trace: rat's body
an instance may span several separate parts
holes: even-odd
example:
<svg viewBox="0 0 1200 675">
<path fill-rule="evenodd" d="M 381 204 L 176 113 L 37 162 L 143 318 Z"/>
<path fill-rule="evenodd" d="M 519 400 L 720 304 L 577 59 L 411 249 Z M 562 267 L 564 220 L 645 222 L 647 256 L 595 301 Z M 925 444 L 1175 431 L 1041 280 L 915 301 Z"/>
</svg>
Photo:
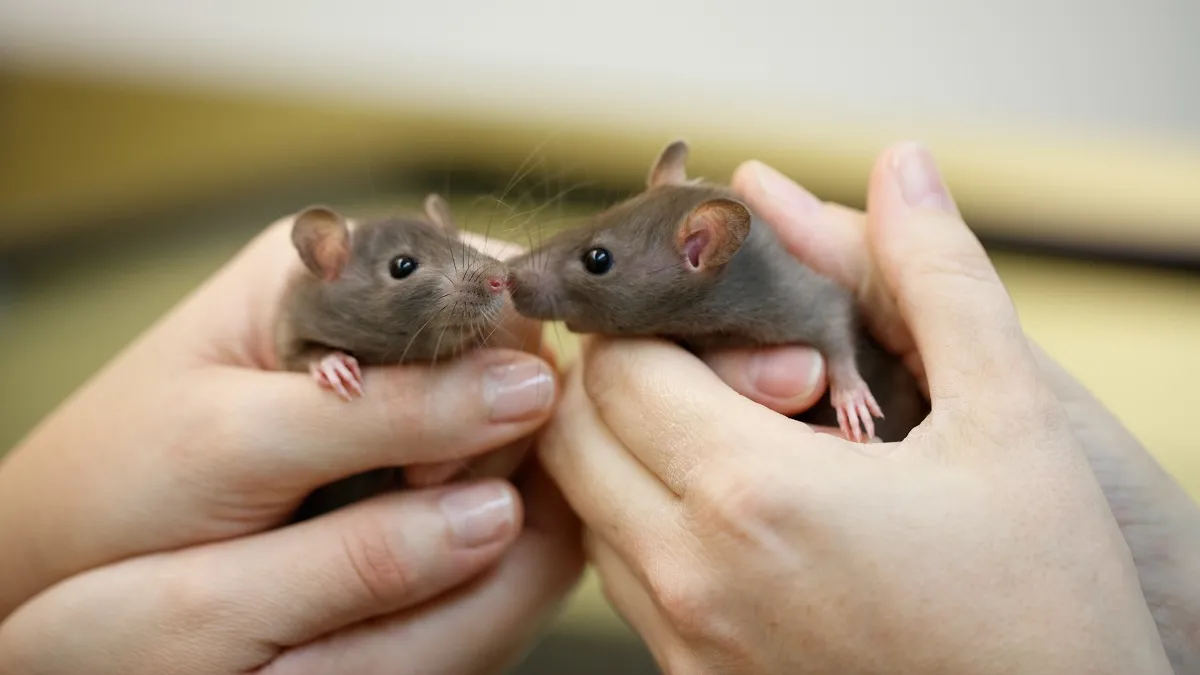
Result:
<svg viewBox="0 0 1200 675">
<path fill-rule="evenodd" d="M 726 187 L 686 180 L 683 167 L 687 147 L 678 142 L 668 147 L 656 164 L 647 190 L 546 241 L 542 246 L 510 262 L 510 282 L 516 310 L 532 318 L 563 321 L 573 332 L 670 338 L 700 352 L 718 348 L 810 344 L 826 359 L 830 388 L 824 399 L 798 420 L 840 428 L 857 439 L 860 420 L 869 437 L 875 431 L 872 416 L 882 418 L 876 434 L 884 441 L 899 440 L 926 416 L 928 407 L 913 377 L 898 359 L 884 350 L 862 330 L 852 293 L 798 261 L 782 246 L 771 228 L 755 218 Z M 872 392 L 880 394 L 881 407 Z"/>
<path fill-rule="evenodd" d="M 363 394 L 360 367 L 447 359 L 480 345 L 495 329 L 504 307 L 504 265 L 461 242 L 444 201 L 432 194 L 426 201 L 426 218 L 393 218 L 352 225 L 330 209 L 314 206 L 296 215 L 292 240 L 305 266 L 288 282 L 276 327 L 276 347 L 282 369 L 310 372 L 321 387 L 334 391 L 348 401 Z M 356 475 L 315 491 L 300 509 L 299 518 L 311 517 L 376 493 L 399 482 L 399 470 L 383 468 Z"/>
</svg>

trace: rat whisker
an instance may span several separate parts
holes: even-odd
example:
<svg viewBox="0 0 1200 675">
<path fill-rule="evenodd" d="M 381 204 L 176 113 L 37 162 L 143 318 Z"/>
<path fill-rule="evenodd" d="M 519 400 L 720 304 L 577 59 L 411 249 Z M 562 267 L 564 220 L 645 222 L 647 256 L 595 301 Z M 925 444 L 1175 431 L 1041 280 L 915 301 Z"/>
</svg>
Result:
<svg viewBox="0 0 1200 675">
<path fill-rule="evenodd" d="M 453 267 L 456 274 L 458 273 L 458 268 L 456 259 L 454 253 L 454 241 L 458 238 L 447 233 L 444 237 Z M 448 280 L 450 278 L 447 274 Z M 442 274 L 445 274 L 444 270 Z"/>
<path fill-rule="evenodd" d="M 449 327 L 444 325 L 441 332 L 436 340 L 433 352 L 431 368 L 437 365 L 438 358 L 442 341 Z"/>
<path fill-rule="evenodd" d="M 669 271 L 678 267 L 680 263 L 676 262 L 662 268 L 648 272 L 643 275 L 645 277 L 653 276 L 659 274 L 663 272 Z"/>
<path fill-rule="evenodd" d="M 489 323 L 494 323 L 492 329 L 482 339 L 480 343 L 484 345 L 488 344 L 495 333 L 502 328 L 502 322 L 497 321 L 497 317 L 489 316 L 488 319 Z"/>
<path fill-rule="evenodd" d="M 425 328 L 445 311 L 445 307 L 441 307 L 432 315 L 426 321 L 410 338 L 398 361 L 399 365 L 405 363 L 405 358 L 418 337 Z M 449 293 L 439 298 L 438 302 L 449 296 Z"/>
<path fill-rule="evenodd" d="M 509 181 L 502 193 L 501 198 L 505 197 L 508 193 L 515 185 L 532 171 L 534 164 L 534 160 L 544 149 L 558 134 L 558 132 L 552 132 L 534 147 L 518 167 L 513 176 Z"/>
</svg>

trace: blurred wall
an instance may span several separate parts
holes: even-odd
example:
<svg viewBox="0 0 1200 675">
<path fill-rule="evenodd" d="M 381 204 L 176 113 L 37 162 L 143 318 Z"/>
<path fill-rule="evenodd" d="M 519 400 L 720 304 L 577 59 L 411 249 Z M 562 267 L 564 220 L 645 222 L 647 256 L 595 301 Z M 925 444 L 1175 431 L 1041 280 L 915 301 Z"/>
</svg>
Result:
<svg viewBox="0 0 1200 675">
<path fill-rule="evenodd" d="M 921 137 L 933 147 L 972 226 L 986 234 L 1200 261 L 1200 88 L 1192 71 L 1200 59 L 1200 5 L 1193 0 L 964 2 L 949 0 L 815 2 L 539 1 L 418 3 L 375 0 L 165 3 L 154 0 L 7 0 L 0 4 L 0 68 L 36 73 L 51 69 L 101 81 L 114 79 L 173 93 L 157 103 L 143 92 L 119 99 L 47 93 L 46 88 L 11 86 L 9 97 L 23 102 L 0 131 L 30 153 L 8 155 L 0 173 L 0 231 L 45 232 L 110 206 L 123 214 L 194 191 L 228 189 L 234 174 L 194 169 L 238 162 L 240 142 L 256 160 L 231 167 L 245 185 L 282 168 L 454 156 L 469 162 L 487 155 L 512 169 L 535 150 L 559 164 L 636 181 L 652 153 L 670 137 L 685 136 L 696 146 L 695 171 L 718 178 L 751 155 L 779 165 L 824 197 L 852 203 L 861 200 L 867 169 L 882 145 L 900 137 Z M 102 147 L 118 172 L 103 165 L 78 188 L 56 177 L 78 147 Z M 260 103 L 248 112 L 227 101 L 231 95 Z M 125 135 L 109 133 L 96 108 Z M 216 142 L 203 137 L 207 127 L 220 129 Z M 42 197 L 48 185 L 62 200 Z M 198 165 L 174 157 L 204 157 Z"/>
<path fill-rule="evenodd" d="M 300 3 L 282 0 L 166 4 L 157 0 L 9 0 L 0 6 L 0 51 L 6 58 L 64 60 L 89 66 L 265 87 L 298 87 L 313 94 L 373 97 L 406 106 L 437 100 L 470 105 L 481 113 L 493 108 L 627 120 L 640 106 L 702 106 L 692 114 L 704 117 L 704 101 L 770 106 L 804 121 L 845 114 L 896 123 L 948 122 L 1114 132 L 1200 135 L 1200 90 L 1194 72 L 1200 60 L 1200 4 L 1192 0 L 1018 0 L 1003 2 L 847 0 L 841 2 L 746 0 L 736 2 L 608 0 L 590 3 L 537 0 L 430 2 L 367 0 Z"/>
</svg>

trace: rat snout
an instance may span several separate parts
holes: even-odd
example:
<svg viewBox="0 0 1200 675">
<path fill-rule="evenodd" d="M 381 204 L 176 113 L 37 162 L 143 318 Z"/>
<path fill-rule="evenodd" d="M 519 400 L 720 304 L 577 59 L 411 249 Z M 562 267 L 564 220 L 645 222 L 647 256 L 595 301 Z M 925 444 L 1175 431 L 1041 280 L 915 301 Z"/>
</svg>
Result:
<svg viewBox="0 0 1200 675">
<path fill-rule="evenodd" d="M 509 272 L 507 283 L 514 308 L 520 314 L 528 318 L 544 320 L 554 320 L 552 293 L 548 286 L 551 282 L 548 275 L 526 266 L 513 266 Z"/>
<path fill-rule="evenodd" d="M 487 288 L 492 295 L 497 295 L 503 292 L 508 282 L 508 278 L 500 275 L 492 275 L 487 278 L 486 285 Z"/>
</svg>

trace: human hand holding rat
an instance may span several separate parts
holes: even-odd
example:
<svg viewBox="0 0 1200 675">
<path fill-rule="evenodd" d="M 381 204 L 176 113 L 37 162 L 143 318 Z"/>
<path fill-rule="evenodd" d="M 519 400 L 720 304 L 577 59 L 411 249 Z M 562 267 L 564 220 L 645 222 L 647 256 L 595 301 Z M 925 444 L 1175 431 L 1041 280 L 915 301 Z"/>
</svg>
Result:
<svg viewBox="0 0 1200 675">
<path fill-rule="evenodd" d="M 1178 672 L 1200 672 L 1200 585 L 1194 581 L 1200 577 L 1200 508 L 1134 436 L 1091 393 L 1038 346 L 1029 340 L 1044 382 L 1066 410 L 1071 428 L 1086 456 L 1131 551 L 1145 597 L 1156 620 L 1162 640 Z M 903 359 L 924 382 L 924 371 L 910 331 L 885 285 L 868 244 L 869 221 L 887 217 L 875 208 L 871 214 L 819 200 L 787 177 L 760 162 L 750 161 L 736 169 L 731 183 L 741 198 L 773 228 L 793 255 L 857 293 L 877 338 Z M 820 397 L 825 384 L 822 359 L 816 351 L 802 346 L 753 350 L 720 350 L 701 355 L 721 378 L 743 395 L 787 416 L 804 410 Z M 812 373 L 807 381 L 790 375 L 795 372 Z"/>
<path fill-rule="evenodd" d="M 524 649 L 540 619 L 559 602 L 582 570 L 575 521 L 550 483 L 535 476 L 518 480 L 519 494 L 503 480 L 489 480 L 380 497 L 303 523 L 277 529 L 313 488 L 376 466 L 441 462 L 472 457 L 527 436 L 545 421 L 557 395 L 550 353 L 534 354 L 541 326 L 510 314 L 494 348 L 442 364 L 362 369 L 368 396 L 350 405 L 316 386 L 307 372 L 275 372 L 271 326 L 294 254 L 287 219 L 274 225 L 109 365 L 31 434 L 0 466 L 0 613 L 0 672 L 20 664 L 19 672 L 103 672 L 242 672 L 266 668 L 284 672 L 361 672 L 403 659 L 422 672 L 483 672 Z"/>
<path fill-rule="evenodd" d="M 870 224 L 865 232 L 880 280 L 907 327 L 927 381 L 934 412 L 903 442 L 862 446 L 812 430 L 732 393 L 700 360 L 665 342 L 635 340 L 587 340 L 582 358 L 566 379 L 561 407 L 542 437 L 540 457 L 588 528 L 586 542 L 611 601 L 648 643 L 667 672 L 1020 672 L 1170 673 L 1127 548 L 1082 454 L 1067 414 L 1031 354 L 1009 299 L 977 240 L 962 223 L 927 154 L 905 145 L 886 154 L 872 174 Z"/>
</svg>

